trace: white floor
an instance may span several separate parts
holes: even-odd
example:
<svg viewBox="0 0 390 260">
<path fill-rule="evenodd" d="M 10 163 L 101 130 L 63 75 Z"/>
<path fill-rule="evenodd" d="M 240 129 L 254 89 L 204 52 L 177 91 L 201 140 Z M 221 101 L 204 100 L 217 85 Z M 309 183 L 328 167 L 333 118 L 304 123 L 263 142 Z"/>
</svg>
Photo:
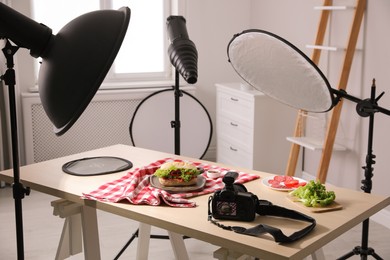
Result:
<svg viewBox="0 0 390 260">
<path fill-rule="evenodd" d="M 62 228 L 63 223 L 63 219 L 53 216 L 50 202 L 56 198 L 34 191 L 30 195 L 23 200 L 24 237 L 25 249 L 25 259 L 36 260 L 49 260 L 54 259 Z M 101 253 L 102 259 L 114 259 L 117 254 L 130 237 L 133 232 L 137 229 L 138 223 L 131 220 L 100 211 L 98 213 Z M 9 187 L 0 189 L 0 259 L 4 260 L 8 260 L 16 259 L 16 242 L 14 212 L 14 202 L 12 196 L 12 190 Z M 348 252 L 361 243 L 361 224 L 336 240 L 328 244 L 324 249 L 326 259 L 335 259 Z M 384 259 L 390 259 L 390 230 L 372 221 L 370 223 L 370 235 L 369 246 L 374 248 L 377 254 Z M 188 253 L 191 259 L 213 259 L 212 254 L 218 247 L 191 238 L 185 240 Z M 149 254 L 149 259 L 169 260 L 174 259 L 169 240 L 152 239 Z M 137 243 L 136 238 L 123 254 L 120 259 L 135 259 L 135 250 Z M 153 228 L 151 233 L 165 235 L 166 231 Z M 79 254 L 68 259 L 84 259 L 83 254 Z M 360 259 L 360 256 L 354 256 L 349 259 Z"/>
</svg>

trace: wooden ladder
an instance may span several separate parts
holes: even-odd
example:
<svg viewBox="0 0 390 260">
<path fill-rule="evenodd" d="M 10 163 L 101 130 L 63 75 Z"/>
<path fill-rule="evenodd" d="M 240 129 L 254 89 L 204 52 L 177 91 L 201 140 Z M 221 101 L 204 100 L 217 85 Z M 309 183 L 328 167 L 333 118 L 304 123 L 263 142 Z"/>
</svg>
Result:
<svg viewBox="0 0 390 260">
<path fill-rule="evenodd" d="M 347 85 L 357 42 L 364 14 L 366 8 L 367 0 L 357 0 L 354 12 L 354 16 L 347 45 L 338 86 L 338 90 L 346 90 Z M 316 177 L 321 183 L 325 183 L 332 153 L 341 112 L 343 102 L 341 101 L 333 108 L 327 128 L 323 145 L 321 158 Z M 314 63 L 318 65 L 322 49 L 327 49 L 322 47 L 324 42 L 325 35 L 329 21 L 329 18 L 331 11 L 339 9 L 333 5 L 333 0 L 324 0 L 323 4 L 315 42 L 315 46 L 311 58 Z M 292 143 L 285 174 L 290 176 L 294 176 L 298 160 L 300 148 L 301 145 L 297 143 Z M 294 132 L 294 137 L 302 137 L 305 124 L 305 118 L 308 112 L 300 110 L 298 114 L 296 121 Z"/>
</svg>

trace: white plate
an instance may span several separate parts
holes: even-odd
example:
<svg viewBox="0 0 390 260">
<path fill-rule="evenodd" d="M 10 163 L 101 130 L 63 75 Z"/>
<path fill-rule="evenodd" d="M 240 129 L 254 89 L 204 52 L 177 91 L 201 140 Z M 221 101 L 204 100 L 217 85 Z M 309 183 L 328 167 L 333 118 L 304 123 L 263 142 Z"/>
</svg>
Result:
<svg viewBox="0 0 390 260">
<path fill-rule="evenodd" d="M 263 185 L 264 185 L 271 189 L 281 191 L 291 191 L 297 188 L 283 187 L 272 187 L 270 183 L 269 185 L 269 180 L 273 180 L 274 178 L 274 176 L 270 177 L 268 177 L 263 179 L 262 181 Z M 297 177 L 293 177 L 294 179 L 300 181 L 298 182 L 303 182 L 307 183 L 309 182 L 305 180 Z M 284 184 L 284 182 L 279 183 L 283 186 Z"/>
</svg>

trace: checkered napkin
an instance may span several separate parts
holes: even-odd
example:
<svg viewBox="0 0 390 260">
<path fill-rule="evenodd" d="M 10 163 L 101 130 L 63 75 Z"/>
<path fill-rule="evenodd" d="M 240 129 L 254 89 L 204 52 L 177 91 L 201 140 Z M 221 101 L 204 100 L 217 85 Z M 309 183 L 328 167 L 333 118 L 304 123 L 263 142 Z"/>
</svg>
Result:
<svg viewBox="0 0 390 260">
<path fill-rule="evenodd" d="M 97 189 L 88 193 L 83 193 L 82 198 L 107 202 L 118 202 L 122 200 L 126 200 L 133 204 L 159 205 L 163 202 L 170 206 L 177 207 L 196 207 L 195 203 L 188 200 L 189 198 L 214 192 L 221 189 L 225 186 L 221 178 L 215 179 L 208 178 L 204 172 L 203 175 L 206 179 L 206 183 L 203 189 L 196 191 L 181 193 L 170 193 L 167 191 L 150 186 L 150 176 L 164 163 L 170 161 L 181 161 L 167 157 L 166 159 L 159 160 L 147 166 L 141 168 L 137 168 L 127 174 L 121 178 L 103 185 Z M 238 172 L 239 176 L 235 181 L 239 183 L 244 183 L 259 178 L 258 175 L 242 172 Z M 206 171 L 211 169 L 218 170 L 222 172 L 231 170 L 229 169 L 196 162 L 189 162 L 197 167 L 201 167 Z"/>
</svg>

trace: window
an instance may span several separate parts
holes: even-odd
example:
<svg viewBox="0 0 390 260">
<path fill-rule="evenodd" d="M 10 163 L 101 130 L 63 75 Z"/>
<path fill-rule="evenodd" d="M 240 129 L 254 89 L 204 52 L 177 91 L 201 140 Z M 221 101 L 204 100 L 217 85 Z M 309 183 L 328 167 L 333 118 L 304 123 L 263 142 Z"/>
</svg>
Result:
<svg viewBox="0 0 390 260">
<path fill-rule="evenodd" d="M 172 68 L 167 54 L 168 40 L 166 34 L 166 18 L 170 15 L 171 7 L 171 0 L 90 0 L 86 1 L 74 0 L 32 0 L 32 14 L 35 21 L 48 25 L 53 31 L 54 35 L 68 22 L 84 13 L 100 9 L 118 9 L 123 6 L 128 6 L 131 10 L 131 15 L 129 27 L 124 41 L 111 69 L 103 83 L 102 88 L 115 88 L 123 86 L 146 86 L 167 84 L 172 82 Z M 37 61 L 37 68 L 39 64 Z"/>
</svg>

